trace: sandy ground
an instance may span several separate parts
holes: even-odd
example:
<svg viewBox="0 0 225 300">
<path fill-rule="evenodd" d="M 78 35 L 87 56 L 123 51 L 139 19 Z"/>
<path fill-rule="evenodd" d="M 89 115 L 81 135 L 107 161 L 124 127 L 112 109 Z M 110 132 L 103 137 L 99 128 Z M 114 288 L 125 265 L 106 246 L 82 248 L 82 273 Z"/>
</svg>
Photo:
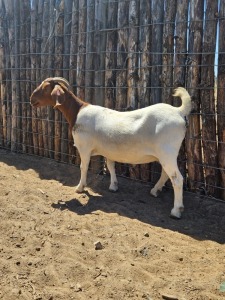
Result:
<svg viewBox="0 0 225 300">
<path fill-rule="evenodd" d="M 10 153 L 0 149 L 0 215 L 1 219 L 0 234 L 0 299 L 9 300 L 27 299 L 46 300 L 92 299 L 97 300 L 143 299 L 147 300 L 170 299 L 203 299 L 225 299 L 225 292 L 222 285 L 225 281 L 225 203 L 197 197 L 196 195 L 185 193 L 184 197 L 185 211 L 181 220 L 174 220 L 168 217 L 173 203 L 173 191 L 164 190 L 158 199 L 149 195 L 149 186 L 119 177 L 119 193 L 108 192 L 109 178 L 89 174 L 89 186 L 83 194 L 76 194 L 74 187 L 79 181 L 79 169 L 72 165 L 64 165 L 51 160 Z"/>
</svg>

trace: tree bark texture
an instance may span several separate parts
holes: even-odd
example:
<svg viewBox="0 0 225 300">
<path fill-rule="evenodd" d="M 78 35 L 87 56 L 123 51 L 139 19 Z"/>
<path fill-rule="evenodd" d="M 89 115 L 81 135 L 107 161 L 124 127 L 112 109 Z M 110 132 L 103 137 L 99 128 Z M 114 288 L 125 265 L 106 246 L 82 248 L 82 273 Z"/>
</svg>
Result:
<svg viewBox="0 0 225 300">
<path fill-rule="evenodd" d="M 173 80 L 173 84 L 174 88 L 179 87 L 185 87 L 186 83 L 186 73 L 187 51 L 187 41 L 188 19 L 188 6 L 189 0 L 177 0 L 176 26 L 174 51 L 175 51 Z M 186 162 L 187 156 L 186 158 L 186 154 L 185 139 L 181 146 L 178 157 L 178 166 L 184 178 L 184 186 L 188 185 L 187 184 L 186 174 L 187 174 Z M 177 107 L 181 105 L 180 101 L 181 100 L 173 97 L 172 104 Z"/>
<path fill-rule="evenodd" d="M 118 34 L 116 29 L 117 27 L 117 19 L 118 3 L 112 0 L 113 1 L 109 1 L 107 12 L 108 13 L 107 18 L 106 25 L 107 31 L 106 42 L 105 65 L 105 99 L 104 106 L 112 109 L 115 108 L 116 102 L 116 77 L 117 55 L 117 48 Z"/>
<path fill-rule="evenodd" d="M 64 0 L 61 0 L 56 8 L 55 19 L 55 76 L 60 77 L 64 76 L 63 75 L 62 69 L 63 65 L 63 61 L 62 58 L 64 46 L 63 42 L 64 22 L 64 13 L 63 15 L 64 7 Z M 62 130 L 62 113 L 57 110 L 55 110 L 55 131 L 54 148 L 55 150 L 54 157 L 57 161 L 61 159 L 61 144 L 62 140 L 61 136 Z"/>
<path fill-rule="evenodd" d="M 187 86 L 190 94 L 192 98 L 193 106 L 193 113 L 189 119 L 189 125 L 187 131 L 187 140 L 186 145 L 188 170 L 189 186 L 190 190 L 195 190 L 201 187 L 203 180 L 202 156 L 201 147 L 201 136 L 200 119 L 199 115 L 200 111 L 200 92 L 199 88 L 200 82 L 200 72 L 201 58 L 202 48 L 203 26 L 203 11 L 204 9 L 202 0 L 190 0 L 190 18 L 189 41 L 188 64 L 187 82 Z"/>
<path fill-rule="evenodd" d="M 218 75 L 217 98 L 217 117 L 218 121 L 217 125 L 218 137 L 218 160 L 220 175 L 220 183 L 221 191 L 220 195 L 225 201 L 225 88 L 224 90 L 225 84 L 225 54 L 224 56 L 225 48 L 225 38 L 224 40 L 225 32 L 225 5 L 224 1 L 220 1 L 219 20 L 219 47 L 218 70 Z"/>
<path fill-rule="evenodd" d="M 218 11 L 218 1 L 213 1 L 207 0 L 205 3 L 206 12 L 205 13 L 205 28 L 203 36 L 203 40 L 201 70 L 201 90 L 200 90 L 202 126 L 202 143 L 203 151 L 204 169 L 206 185 L 205 187 L 208 195 L 218 196 L 218 191 L 216 187 L 218 183 L 218 156 L 216 131 L 215 98 L 214 92 L 215 82 L 214 63 L 215 59 L 216 43 L 216 35 L 217 23 L 218 21 L 216 16 Z"/>
</svg>

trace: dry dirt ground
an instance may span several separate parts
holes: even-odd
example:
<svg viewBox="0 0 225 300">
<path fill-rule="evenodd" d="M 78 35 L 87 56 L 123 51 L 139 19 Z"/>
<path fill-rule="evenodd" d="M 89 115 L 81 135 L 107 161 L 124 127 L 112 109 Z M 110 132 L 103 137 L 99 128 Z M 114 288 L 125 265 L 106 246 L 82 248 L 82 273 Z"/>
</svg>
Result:
<svg viewBox="0 0 225 300">
<path fill-rule="evenodd" d="M 149 186 L 119 177 L 119 193 L 108 192 L 109 178 L 89 174 L 89 188 L 82 194 L 75 193 L 74 185 L 78 183 L 80 171 L 76 166 L 62 164 L 43 158 L 13 154 L 0 149 L 0 299 L 9 300 L 27 299 L 46 300 L 92 299 L 97 300 L 143 299 L 148 300 L 172 299 L 187 300 L 191 299 L 214 300 L 225 299 L 225 293 L 223 285 L 225 281 L 225 203 L 197 197 L 189 193 L 184 195 L 185 211 L 181 220 L 174 220 L 168 217 L 173 203 L 173 191 L 164 190 L 158 199 L 149 195 Z M 96 249 L 96 242 L 99 242 L 100 249 Z"/>
</svg>

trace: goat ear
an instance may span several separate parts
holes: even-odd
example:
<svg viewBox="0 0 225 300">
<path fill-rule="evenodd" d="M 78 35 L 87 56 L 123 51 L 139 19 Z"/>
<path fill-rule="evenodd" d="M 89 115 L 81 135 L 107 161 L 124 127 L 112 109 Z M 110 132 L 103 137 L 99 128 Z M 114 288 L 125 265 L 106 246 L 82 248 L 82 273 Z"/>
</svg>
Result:
<svg viewBox="0 0 225 300">
<path fill-rule="evenodd" d="M 62 88 L 58 85 L 56 85 L 52 91 L 51 95 L 53 99 L 55 104 L 53 108 L 55 109 L 59 106 L 62 105 L 62 104 L 65 100 L 65 94 Z"/>
</svg>

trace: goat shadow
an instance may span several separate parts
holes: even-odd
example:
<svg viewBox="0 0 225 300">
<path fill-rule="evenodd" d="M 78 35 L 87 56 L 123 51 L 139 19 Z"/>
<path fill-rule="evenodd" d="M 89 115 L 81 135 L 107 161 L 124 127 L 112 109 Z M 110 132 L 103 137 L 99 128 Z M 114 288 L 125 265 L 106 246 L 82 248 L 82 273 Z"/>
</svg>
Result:
<svg viewBox="0 0 225 300">
<path fill-rule="evenodd" d="M 211 240 L 223 244 L 225 243 L 225 236 L 224 232 L 225 224 L 225 202 L 221 202 L 207 198 L 202 198 L 198 195 L 191 193 L 184 192 L 184 202 L 185 210 L 180 221 L 169 218 L 170 211 L 173 206 L 173 191 L 167 188 L 162 191 L 158 198 L 155 198 L 150 195 L 150 186 L 139 182 L 133 181 L 123 178 L 118 178 L 119 184 L 119 191 L 115 193 L 108 192 L 109 183 L 110 179 L 109 176 L 97 176 L 89 171 L 88 178 L 88 189 L 85 190 L 87 201 L 85 205 L 78 199 L 81 197 L 74 198 L 67 201 L 63 199 L 51 205 L 60 210 L 67 209 L 79 215 L 89 214 L 95 211 L 100 210 L 109 213 L 114 213 L 132 219 L 136 219 L 144 223 L 178 232 L 192 237 L 198 240 Z M 56 180 L 64 185 L 73 187 L 78 183 L 80 176 L 80 172 L 79 168 L 73 165 L 63 164 L 46 158 L 30 156 L 21 154 L 14 154 L 1 149 L 0 152 L 0 161 L 21 170 L 34 169 L 39 175 L 40 179 Z M 92 188 L 95 193 L 90 192 Z"/>
<path fill-rule="evenodd" d="M 86 199 L 88 199 L 85 203 L 77 198 L 73 198 L 68 201 L 62 199 L 56 203 L 52 204 L 52 207 L 62 210 L 68 210 L 80 215 L 90 214 L 99 210 L 108 213 L 116 213 L 127 218 L 136 219 L 144 223 L 178 232 L 192 237 L 198 240 L 211 240 L 223 244 L 225 243 L 225 236 L 223 228 L 225 228 L 225 203 L 220 202 L 191 193 L 184 192 L 184 202 L 185 210 L 180 221 L 170 218 L 170 211 L 173 206 L 173 191 L 165 187 L 157 198 L 150 195 L 150 187 L 138 182 L 134 182 L 130 180 L 122 178 L 118 178 L 119 184 L 119 191 L 116 193 L 108 192 L 109 176 L 104 177 L 100 176 L 96 179 L 91 181 L 89 187 L 94 188 L 95 196 L 88 187 L 83 194 Z"/>
</svg>

